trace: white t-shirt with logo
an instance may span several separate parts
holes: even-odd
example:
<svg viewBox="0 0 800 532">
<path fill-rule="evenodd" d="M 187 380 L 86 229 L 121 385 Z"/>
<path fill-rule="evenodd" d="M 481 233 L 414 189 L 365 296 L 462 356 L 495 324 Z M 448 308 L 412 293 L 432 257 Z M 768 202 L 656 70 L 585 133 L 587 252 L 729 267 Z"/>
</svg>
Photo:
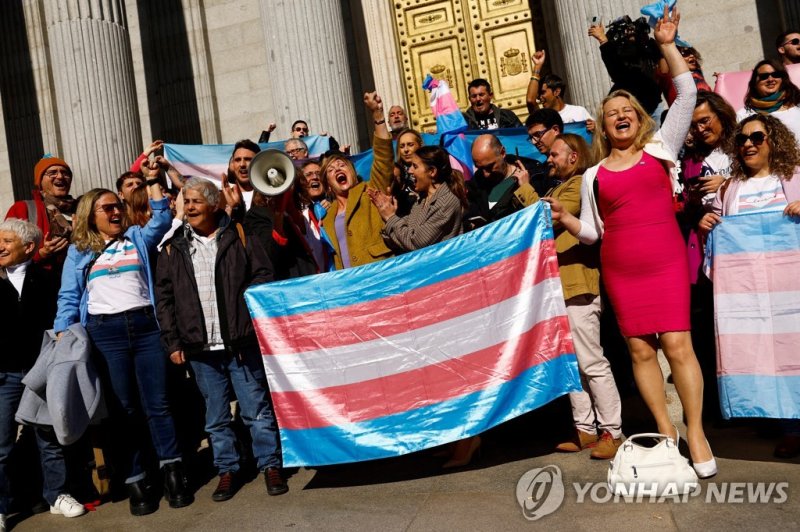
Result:
<svg viewBox="0 0 800 532">
<path fill-rule="evenodd" d="M 745 180 L 739 188 L 736 203 L 738 209 L 738 213 L 746 213 L 756 211 L 783 211 L 788 204 L 783 189 L 780 179 L 776 176 L 771 175 L 764 177 L 752 177 Z"/>
</svg>

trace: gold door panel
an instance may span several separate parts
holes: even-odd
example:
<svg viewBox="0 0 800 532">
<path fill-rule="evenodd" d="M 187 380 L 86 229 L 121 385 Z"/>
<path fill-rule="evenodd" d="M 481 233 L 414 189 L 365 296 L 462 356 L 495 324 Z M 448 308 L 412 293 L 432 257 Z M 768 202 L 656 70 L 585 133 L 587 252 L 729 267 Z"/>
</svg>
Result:
<svg viewBox="0 0 800 532">
<path fill-rule="evenodd" d="M 427 73 L 447 81 L 460 107 L 465 110 L 469 104 L 466 86 L 472 79 L 481 77 L 487 79 L 493 87 L 496 105 L 514 110 L 523 120 L 526 114 L 525 95 L 530 75 L 530 56 L 535 50 L 528 0 L 396 0 L 393 6 L 400 53 L 403 80 L 412 124 L 419 129 L 428 129 L 435 123 L 429 107 L 428 94 L 420 88 Z"/>
</svg>

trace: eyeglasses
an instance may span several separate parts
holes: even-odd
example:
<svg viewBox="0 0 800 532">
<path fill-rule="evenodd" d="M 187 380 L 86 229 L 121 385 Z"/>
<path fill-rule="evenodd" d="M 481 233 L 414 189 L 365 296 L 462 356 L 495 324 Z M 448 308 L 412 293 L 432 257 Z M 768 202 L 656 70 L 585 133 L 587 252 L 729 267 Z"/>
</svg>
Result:
<svg viewBox="0 0 800 532">
<path fill-rule="evenodd" d="M 286 153 L 290 155 L 296 155 L 307 152 L 306 151 L 306 149 L 301 147 L 297 147 L 299 148 L 295 148 L 286 150 Z"/>
<path fill-rule="evenodd" d="M 123 212 L 124 208 L 121 203 L 114 203 L 108 204 L 101 205 L 94 211 L 98 212 L 102 210 L 107 215 L 113 214 L 115 210 Z"/>
<path fill-rule="evenodd" d="M 321 177 L 321 172 L 320 170 L 316 170 L 314 171 L 308 171 L 303 173 L 304 177 L 309 178 L 313 176 Z"/>
<path fill-rule="evenodd" d="M 792 39 L 787 41 L 782 44 L 782 46 L 786 46 L 788 44 L 792 44 L 790 45 L 796 46 L 800 45 L 800 38 L 794 38 Z"/>
<path fill-rule="evenodd" d="M 72 177 L 70 172 L 66 170 L 51 170 L 51 171 L 44 172 L 43 177 L 54 178 L 60 175 L 64 177 L 72 178 L 70 177 Z"/>
<path fill-rule="evenodd" d="M 716 115 L 711 115 L 703 118 L 691 124 L 691 128 L 698 131 L 707 129 L 713 122 L 716 118 Z"/>
<path fill-rule="evenodd" d="M 766 134 L 760 131 L 756 131 L 748 135 L 742 133 L 735 135 L 735 143 L 738 148 L 742 148 L 749 139 L 753 146 L 757 147 L 763 144 L 766 139 Z"/>
<path fill-rule="evenodd" d="M 777 79 L 781 79 L 785 76 L 782 72 L 777 71 L 765 72 L 756 74 L 759 81 L 764 81 L 770 78 Z"/>
<path fill-rule="evenodd" d="M 549 129 L 544 129 L 528 135 L 529 141 L 534 144 L 541 140 L 544 134 L 545 134 L 551 129 L 547 128 Z"/>
<path fill-rule="evenodd" d="M 293 128 L 293 131 L 300 132 L 305 132 L 305 133 L 309 132 L 309 128 L 307 127 L 298 127 L 300 126 Z"/>
</svg>

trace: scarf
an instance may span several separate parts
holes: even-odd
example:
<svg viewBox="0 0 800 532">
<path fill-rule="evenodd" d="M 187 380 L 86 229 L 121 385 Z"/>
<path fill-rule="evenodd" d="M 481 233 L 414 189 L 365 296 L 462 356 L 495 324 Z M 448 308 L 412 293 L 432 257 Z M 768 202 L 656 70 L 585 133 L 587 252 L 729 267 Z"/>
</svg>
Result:
<svg viewBox="0 0 800 532">
<path fill-rule="evenodd" d="M 778 110 L 783 106 L 785 93 L 781 90 L 767 97 L 760 99 L 755 97 L 751 97 L 748 106 L 752 109 L 761 114 L 770 114 Z"/>
<path fill-rule="evenodd" d="M 68 196 L 61 198 L 54 197 L 50 195 L 46 195 L 42 194 L 42 198 L 45 205 L 48 207 L 52 205 L 61 213 L 67 215 L 74 213 L 77 205 L 77 200 L 71 196 Z"/>
</svg>

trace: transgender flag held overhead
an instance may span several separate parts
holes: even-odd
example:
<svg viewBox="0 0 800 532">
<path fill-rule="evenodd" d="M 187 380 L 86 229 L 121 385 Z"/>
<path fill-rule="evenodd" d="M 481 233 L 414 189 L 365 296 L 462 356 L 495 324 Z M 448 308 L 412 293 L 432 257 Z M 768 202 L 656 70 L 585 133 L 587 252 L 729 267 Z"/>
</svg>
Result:
<svg viewBox="0 0 800 532">
<path fill-rule="evenodd" d="M 723 217 L 710 236 L 713 259 L 712 274 L 714 289 L 719 392 L 722 411 L 725 418 L 736 417 L 800 418 L 800 277 L 797 272 L 800 261 L 800 224 L 796 218 L 790 218 L 778 212 L 757 212 Z"/>
<path fill-rule="evenodd" d="M 409 254 L 352 269 L 252 287 L 245 294 L 258 335 L 280 431 L 284 466 L 326 465 L 398 456 L 465 438 L 537 408 L 566 393 L 582 389 L 559 279 L 549 206 L 541 202 L 483 228 Z"/>
</svg>

